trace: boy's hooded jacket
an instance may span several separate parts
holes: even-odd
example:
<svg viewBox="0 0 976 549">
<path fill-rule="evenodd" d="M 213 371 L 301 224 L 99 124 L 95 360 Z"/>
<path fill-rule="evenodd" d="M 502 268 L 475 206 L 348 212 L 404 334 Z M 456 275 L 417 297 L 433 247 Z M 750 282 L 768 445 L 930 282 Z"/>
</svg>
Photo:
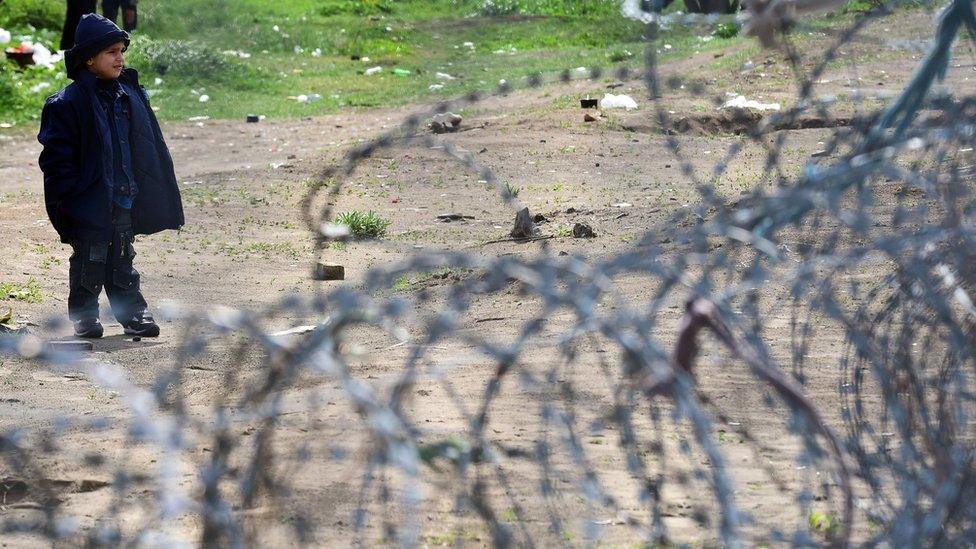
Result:
<svg viewBox="0 0 976 549">
<path fill-rule="evenodd" d="M 112 22 L 97 14 L 85 14 L 77 28 L 75 46 L 65 54 L 67 73 L 74 82 L 49 98 L 44 106 L 38 139 L 44 147 L 39 159 L 39 165 L 44 174 L 45 203 L 49 217 L 62 242 L 77 240 L 110 241 L 113 235 L 111 188 L 104 183 L 106 173 L 112 174 L 112 141 L 108 118 L 96 95 L 96 76 L 84 67 L 86 61 L 110 45 L 120 41 L 128 42 L 128 35 Z M 138 189 L 132 209 L 133 229 L 136 234 L 150 234 L 169 229 L 179 229 L 185 222 L 172 160 L 159 126 L 135 70 L 125 68 L 118 80 L 129 97 L 131 118 L 130 145 L 135 178 Z"/>
</svg>

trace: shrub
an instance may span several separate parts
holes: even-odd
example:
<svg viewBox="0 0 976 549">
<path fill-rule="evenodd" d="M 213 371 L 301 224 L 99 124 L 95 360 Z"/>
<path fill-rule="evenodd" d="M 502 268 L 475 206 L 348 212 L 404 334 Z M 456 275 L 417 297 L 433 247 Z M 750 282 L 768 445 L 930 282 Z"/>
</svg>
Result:
<svg viewBox="0 0 976 549">
<path fill-rule="evenodd" d="M 133 39 L 127 58 L 127 64 L 142 71 L 146 71 L 161 75 L 172 75 L 184 77 L 191 80 L 219 81 L 224 79 L 232 69 L 236 69 L 238 64 L 221 53 L 203 43 L 192 40 L 153 40 L 138 34 Z"/>
<path fill-rule="evenodd" d="M 365 213 L 354 210 L 352 211 L 340 213 L 336 218 L 336 223 L 348 226 L 352 235 L 357 239 L 378 238 L 385 235 L 388 227 L 391 225 L 392 221 L 381 217 L 372 211 Z"/>
<path fill-rule="evenodd" d="M 0 3 L 0 27 L 11 28 L 33 27 L 37 29 L 47 29 L 59 32 L 63 24 L 65 7 L 64 2 L 59 0 L 5 0 Z"/>
</svg>

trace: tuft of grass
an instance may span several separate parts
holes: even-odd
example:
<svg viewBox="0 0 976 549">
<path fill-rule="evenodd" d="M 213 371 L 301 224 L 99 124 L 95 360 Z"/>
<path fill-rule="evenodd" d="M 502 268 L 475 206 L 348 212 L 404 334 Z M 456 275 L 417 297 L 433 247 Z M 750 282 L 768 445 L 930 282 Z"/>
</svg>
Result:
<svg viewBox="0 0 976 549">
<path fill-rule="evenodd" d="M 340 213 L 336 218 L 336 223 L 348 226 L 352 236 L 358 239 L 364 239 L 379 238 L 386 235 L 388 227 L 392 224 L 392 221 L 384 218 L 372 211 L 366 213 L 356 210 Z"/>
<path fill-rule="evenodd" d="M 506 192 L 513 198 L 517 198 L 521 190 L 521 188 L 513 185 L 507 182 L 505 185 Z"/>
<path fill-rule="evenodd" d="M 840 526 L 840 522 L 834 517 L 827 513 L 813 511 L 809 514 L 808 523 L 811 531 L 818 532 L 822 534 L 829 539 L 838 533 Z"/>
<path fill-rule="evenodd" d="M 0 299 L 6 299 L 26 302 L 29 303 L 40 303 L 43 298 L 40 285 L 34 278 L 29 278 L 26 284 L 21 284 L 4 282 L 0 282 Z"/>
<path fill-rule="evenodd" d="M 714 35 L 720 38 L 729 39 L 736 37 L 739 34 L 740 28 L 737 23 L 720 23 L 715 26 Z"/>
</svg>

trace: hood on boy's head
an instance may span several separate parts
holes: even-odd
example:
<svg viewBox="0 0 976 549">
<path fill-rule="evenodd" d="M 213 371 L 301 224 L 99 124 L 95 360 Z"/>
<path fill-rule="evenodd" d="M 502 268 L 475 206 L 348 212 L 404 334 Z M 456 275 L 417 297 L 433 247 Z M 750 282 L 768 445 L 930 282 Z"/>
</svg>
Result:
<svg viewBox="0 0 976 549">
<path fill-rule="evenodd" d="M 129 34 L 122 30 L 113 22 L 98 14 L 90 13 L 82 16 L 75 33 L 75 46 L 65 52 L 65 64 L 68 77 L 75 80 L 78 76 L 79 71 L 83 69 L 87 60 L 93 57 L 107 47 L 118 42 L 124 42 L 127 48 L 130 42 Z"/>
</svg>

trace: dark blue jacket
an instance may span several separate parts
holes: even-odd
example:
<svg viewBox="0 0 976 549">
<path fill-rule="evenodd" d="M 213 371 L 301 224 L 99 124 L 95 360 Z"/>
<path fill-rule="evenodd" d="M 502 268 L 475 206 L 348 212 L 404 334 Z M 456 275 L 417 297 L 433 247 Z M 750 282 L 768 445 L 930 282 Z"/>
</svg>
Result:
<svg viewBox="0 0 976 549">
<path fill-rule="evenodd" d="M 81 240 L 110 241 L 113 235 L 110 188 L 105 184 L 106 159 L 111 159 L 111 137 L 108 119 L 96 96 L 96 79 L 89 71 L 83 70 L 77 72 L 75 81 L 49 98 L 44 106 L 38 139 L 44 147 L 38 162 L 44 176 L 45 201 L 48 215 L 62 242 Z M 130 132 L 131 151 L 134 174 L 139 191 L 132 206 L 133 229 L 136 234 L 151 234 L 168 229 L 179 229 L 184 223 L 183 209 L 172 160 L 157 120 L 135 70 L 126 68 L 118 79 L 134 103 L 139 101 L 141 123 L 134 118 Z"/>
</svg>

